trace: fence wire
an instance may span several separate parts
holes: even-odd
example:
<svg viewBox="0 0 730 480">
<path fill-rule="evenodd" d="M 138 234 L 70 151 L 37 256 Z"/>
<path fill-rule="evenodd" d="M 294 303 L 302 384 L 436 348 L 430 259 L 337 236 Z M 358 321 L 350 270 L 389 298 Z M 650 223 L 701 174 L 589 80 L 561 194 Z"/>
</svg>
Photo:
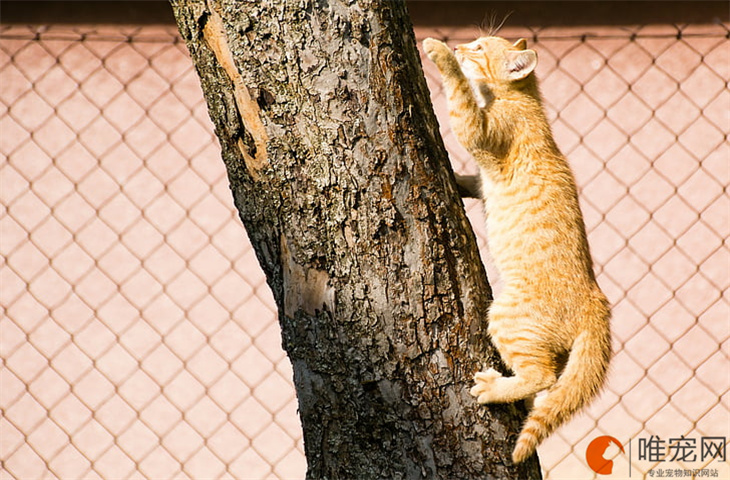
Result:
<svg viewBox="0 0 730 480">
<path fill-rule="evenodd" d="M 0 34 L 0 200 L 0 283 L 0 386 L 0 478 L 303 478 L 306 468 L 290 363 L 282 350 L 273 300 L 232 204 L 225 174 L 196 75 L 186 51 L 173 27 L 123 28 L 2 27 Z M 539 449 L 546 478 L 594 478 L 585 463 L 586 445 L 599 434 L 620 439 L 730 436 L 729 266 L 730 109 L 728 25 L 656 26 L 630 29 L 596 28 L 590 33 L 568 30 L 504 30 L 508 38 L 527 37 L 539 54 L 538 75 L 557 140 L 576 172 L 599 281 L 613 304 L 615 360 L 607 389 L 585 414 L 561 429 Z M 472 163 L 450 133 L 438 77 L 428 61 L 423 63 L 455 170 L 474 171 Z M 466 201 L 493 283 L 499 288 L 497 274 L 491 269 L 479 202 Z M 456 44 L 474 38 L 472 29 L 417 29 L 417 37 L 435 36 Z M 671 462 L 673 472 L 705 468 L 730 476 L 726 461 L 688 461 Z M 655 475 L 670 464 L 665 458 L 630 461 L 636 478 Z"/>
</svg>

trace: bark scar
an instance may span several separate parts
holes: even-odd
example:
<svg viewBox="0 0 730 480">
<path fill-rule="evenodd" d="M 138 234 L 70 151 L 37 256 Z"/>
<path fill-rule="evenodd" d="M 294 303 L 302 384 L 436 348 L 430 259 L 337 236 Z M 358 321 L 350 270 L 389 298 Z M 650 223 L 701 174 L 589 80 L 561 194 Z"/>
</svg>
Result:
<svg viewBox="0 0 730 480">
<path fill-rule="evenodd" d="M 284 312 L 287 317 L 294 318 L 295 311 L 302 310 L 310 315 L 315 315 L 318 310 L 322 310 L 325 306 L 333 311 L 335 300 L 334 290 L 330 284 L 327 272 L 320 270 L 307 268 L 296 263 L 289 249 L 286 235 L 281 236 L 281 263 L 283 267 L 284 299 Z"/>
<path fill-rule="evenodd" d="M 268 136 L 260 116 L 259 106 L 251 97 L 235 64 L 233 55 L 228 44 L 222 19 L 220 15 L 211 7 L 209 16 L 203 28 L 203 37 L 219 63 L 233 84 L 236 105 L 245 128 L 254 140 L 253 156 L 241 138 L 239 138 L 237 143 L 249 171 L 254 179 L 258 180 L 260 171 L 267 163 L 267 153 L 266 148 L 268 141 Z"/>
</svg>

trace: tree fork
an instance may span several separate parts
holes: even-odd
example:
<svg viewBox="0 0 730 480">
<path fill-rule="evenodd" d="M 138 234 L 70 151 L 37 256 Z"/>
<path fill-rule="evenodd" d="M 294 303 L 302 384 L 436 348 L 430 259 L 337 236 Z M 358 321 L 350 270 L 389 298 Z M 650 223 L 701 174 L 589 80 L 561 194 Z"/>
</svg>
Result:
<svg viewBox="0 0 730 480">
<path fill-rule="evenodd" d="M 537 457 L 516 467 L 510 463 L 511 450 L 525 412 L 521 405 L 479 406 L 468 393 L 474 372 L 488 365 L 502 366 L 486 335 L 486 313 L 491 293 L 472 232 L 455 185 L 424 80 L 410 22 L 403 2 L 375 0 L 266 1 L 171 0 L 181 35 L 186 42 L 196 68 L 221 147 L 235 203 L 277 303 L 284 345 L 292 363 L 304 436 L 309 478 L 483 478 L 513 479 L 541 478 Z"/>
</svg>

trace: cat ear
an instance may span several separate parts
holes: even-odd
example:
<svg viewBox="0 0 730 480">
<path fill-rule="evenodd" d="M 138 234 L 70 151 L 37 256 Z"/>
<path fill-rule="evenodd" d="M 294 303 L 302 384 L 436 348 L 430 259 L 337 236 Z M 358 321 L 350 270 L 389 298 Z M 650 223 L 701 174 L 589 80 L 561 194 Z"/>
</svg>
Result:
<svg viewBox="0 0 730 480">
<path fill-rule="evenodd" d="M 525 50 L 527 47 L 527 42 L 525 38 L 519 38 L 513 45 L 516 49 L 521 50 Z"/>
<path fill-rule="evenodd" d="M 537 55 L 535 51 L 528 49 L 529 50 L 515 51 L 510 51 L 506 52 L 506 71 L 507 79 L 511 81 L 521 80 L 527 77 L 535 68 L 537 64 Z"/>
</svg>

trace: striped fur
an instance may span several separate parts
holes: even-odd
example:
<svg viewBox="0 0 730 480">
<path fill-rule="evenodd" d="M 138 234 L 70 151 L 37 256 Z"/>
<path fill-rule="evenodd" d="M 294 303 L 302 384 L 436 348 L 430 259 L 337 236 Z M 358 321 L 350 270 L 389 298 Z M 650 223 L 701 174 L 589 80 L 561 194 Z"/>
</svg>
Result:
<svg viewBox="0 0 730 480">
<path fill-rule="evenodd" d="M 537 392 L 546 390 L 547 394 L 532 408 L 519 436 L 513 454 L 513 462 L 522 462 L 534 453 L 538 444 L 594 397 L 604 383 L 611 355 L 608 302 L 596 283 L 573 175 L 565 158 L 556 146 L 545 115 L 534 72 L 537 56 L 522 39 L 513 44 L 497 37 L 483 37 L 471 43 L 458 46 L 455 53 L 439 40 L 425 39 L 423 49 L 440 70 L 449 105 L 452 130 L 479 165 L 490 250 L 504 282 L 504 289 L 492 304 L 488 313 L 490 337 L 514 376 L 505 377 L 493 369 L 477 373 L 471 392 L 481 404 L 532 400 Z"/>
</svg>

